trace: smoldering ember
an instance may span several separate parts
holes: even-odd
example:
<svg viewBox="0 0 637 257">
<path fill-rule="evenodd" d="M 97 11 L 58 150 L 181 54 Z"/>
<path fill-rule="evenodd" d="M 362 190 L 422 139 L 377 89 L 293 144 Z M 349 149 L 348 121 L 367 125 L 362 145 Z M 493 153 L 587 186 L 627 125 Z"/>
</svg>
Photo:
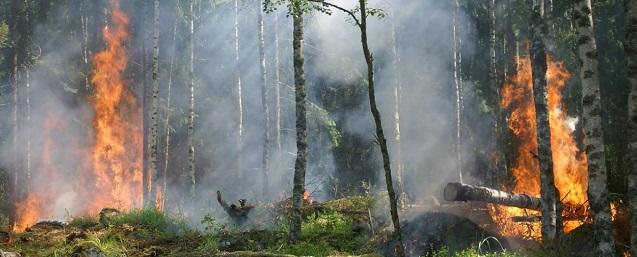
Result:
<svg viewBox="0 0 637 257">
<path fill-rule="evenodd" d="M 0 256 L 21 257 L 281 256 L 494 257 L 637 257 L 637 0 L 444 0 L 0 0 Z"/>
</svg>

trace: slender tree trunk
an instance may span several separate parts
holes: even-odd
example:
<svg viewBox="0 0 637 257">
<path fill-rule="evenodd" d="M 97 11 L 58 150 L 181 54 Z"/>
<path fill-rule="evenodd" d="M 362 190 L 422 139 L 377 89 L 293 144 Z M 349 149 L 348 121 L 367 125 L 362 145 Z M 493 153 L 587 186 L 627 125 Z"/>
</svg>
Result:
<svg viewBox="0 0 637 257">
<path fill-rule="evenodd" d="M 293 58 L 295 87 L 296 120 L 297 154 L 295 164 L 293 183 L 291 219 L 290 228 L 290 242 L 297 243 L 300 239 L 300 235 L 302 219 L 301 214 L 301 208 L 303 204 L 303 195 L 305 191 L 305 177 L 308 153 L 307 144 L 307 130 L 306 107 L 305 77 L 304 66 L 304 50 L 303 17 L 304 11 L 301 3 L 297 2 L 292 2 L 291 7 L 291 11 L 293 19 Z"/>
<path fill-rule="evenodd" d="M 537 157 L 539 162 L 542 206 L 542 239 L 545 241 L 552 241 L 558 239 L 561 233 L 561 213 L 558 213 L 559 195 L 554 183 L 552 154 L 551 149 L 550 132 L 547 101 L 548 101 L 548 92 L 546 76 L 547 68 L 547 62 L 545 46 L 543 39 L 546 29 L 544 26 L 542 14 L 542 1 L 535 0 L 530 8 L 531 32 L 531 46 L 530 50 L 532 66 L 533 88 L 536 117 L 537 135 L 538 148 Z"/>
<path fill-rule="evenodd" d="M 376 135 L 380 148 L 382 156 L 386 183 L 390 205 L 390 209 L 394 232 L 394 236 L 397 240 L 397 244 L 395 250 L 396 256 L 401 257 L 405 256 L 402 240 L 402 236 L 395 191 L 393 186 L 393 182 L 390 159 L 388 148 L 382 125 L 380 112 L 377 107 L 375 95 L 374 72 L 373 57 L 368 45 L 367 26 L 367 15 L 366 4 L 367 0 L 359 0 L 360 12 L 361 18 L 359 26 L 361 34 L 361 40 L 363 51 L 367 66 L 368 93 L 371 111 L 375 125 Z"/>
<path fill-rule="evenodd" d="M 150 196 L 146 202 L 146 206 L 150 207 L 157 203 L 157 187 L 158 171 L 157 166 L 159 138 L 158 132 L 159 122 L 159 69 L 159 42 L 160 30 L 159 26 L 160 12 L 160 0 L 154 0 L 154 20 L 153 29 L 152 78 L 152 89 L 151 108 L 150 119 L 151 123 L 150 132 L 150 167 L 148 171 L 150 183 L 149 182 L 150 190 Z"/>
<path fill-rule="evenodd" d="M 264 115 L 263 122 L 264 129 L 263 134 L 264 139 L 262 156 L 263 182 L 263 197 L 268 197 L 269 193 L 268 191 L 269 187 L 270 141 L 270 113 L 268 101 L 267 77 L 265 53 L 264 23 L 262 5 L 263 7 L 263 0 L 259 0 L 258 21 L 259 54 L 260 60 L 261 97 Z"/>
<path fill-rule="evenodd" d="M 25 67 L 25 85 L 26 107 L 26 120 L 25 125 L 28 131 L 31 131 L 31 106 L 30 101 L 31 103 L 30 92 L 30 74 L 29 67 Z M 27 132 L 28 133 L 25 138 L 26 142 L 26 178 L 25 182 L 26 192 L 30 192 L 31 188 L 30 189 L 31 184 L 30 182 L 32 177 L 31 160 L 31 134 Z"/>
<path fill-rule="evenodd" d="M 628 199 L 631 242 L 630 244 L 632 256 L 637 256 L 637 0 L 628 0 L 626 3 L 626 20 L 625 29 L 626 37 L 624 45 L 627 63 L 626 67 L 628 84 L 631 89 L 628 101 L 629 135 L 628 152 L 629 165 L 627 169 L 628 191 Z"/>
<path fill-rule="evenodd" d="M 592 213 L 598 252 L 598 256 L 613 256 L 615 252 L 613 237 L 607 182 L 607 175 L 601 115 L 602 110 L 601 106 L 600 83 L 598 72 L 597 48 L 594 35 L 591 0 L 576 0 L 575 5 L 578 49 L 580 61 L 580 76 L 582 87 L 583 124 L 585 133 L 585 148 L 588 159 L 589 182 L 588 195 Z"/>
<path fill-rule="evenodd" d="M 179 18 L 176 16 L 173 26 L 172 37 L 172 48 L 170 58 L 169 70 L 169 74 L 166 91 L 166 104 L 164 126 L 164 133 L 165 137 L 164 146 L 164 164 L 162 176 L 162 193 L 163 197 L 162 199 L 161 206 L 166 206 L 165 204 L 167 196 L 167 181 L 168 171 L 170 156 L 170 141 L 171 135 L 170 122 L 170 118 L 172 113 L 171 108 L 171 91 L 173 80 L 174 66 L 174 62 L 176 50 L 176 39 L 178 23 Z"/>
<path fill-rule="evenodd" d="M 496 35 L 497 25 L 497 21 L 495 11 L 497 8 L 495 0 L 490 0 L 489 3 L 490 7 L 490 11 L 489 50 L 490 59 L 489 76 L 490 82 L 492 87 L 496 93 L 496 96 L 492 104 L 494 111 L 492 115 L 493 124 L 490 150 L 493 157 L 492 161 L 493 171 L 486 173 L 491 173 L 487 178 L 486 184 L 496 187 L 498 178 L 506 176 L 507 172 L 507 165 L 504 151 L 501 146 L 504 144 L 504 135 L 506 120 L 506 116 L 499 104 L 500 90 L 501 82 L 498 78 L 497 67 L 497 54 L 496 50 L 497 39 Z"/>
<path fill-rule="evenodd" d="M 237 150 L 237 173 L 239 178 L 243 178 L 242 161 L 243 135 L 243 127 L 244 123 L 243 116 L 243 99 L 241 78 L 240 63 L 240 52 L 239 29 L 239 0 L 234 0 L 234 26 L 235 40 L 234 45 L 235 49 L 235 77 L 237 100 L 237 115 L 238 113 L 237 122 L 237 140 L 236 144 Z"/>
<path fill-rule="evenodd" d="M 399 200 L 400 209 L 406 209 L 409 200 L 405 191 L 404 176 L 405 165 L 403 159 L 401 139 L 401 98 L 402 86 L 400 80 L 399 71 L 400 59 L 397 47 L 396 14 L 392 14 L 391 33 L 391 37 L 392 61 L 394 92 L 393 91 L 394 101 L 393 111 L 394 113 L 394 136 L 396 151 L 396 160 L 395 165 L 397 173 L 397 180 L 400 193 Z"/>
<path fill-rule="evenodd" d="M 274 45 L 275 51 L 274 55 L 275 65 L 275 92 L 276 96 L 275 103 L 276 114 L 275 129 L 275 143 L 277 150 L 277 154 L 280 154 L 281 150 L 281 96 L 280 89 L 281 85 L 280 72 L 280 59 L 279 36 L 279 19 L 277 14 L 275 12 L 274 17 Z"/>
<path fill-rule="evenodd" d="M 462 110 L 461 111 L 462 105 L 462 97 L 460 81 L 461 80 L 459 72 L 458 62 L 459 57 L 458 40 L 459 37 L 457 32 L 458 24 L 459 2 L 458 0 L 454 0 L 454 6 L 452 30 L 453 38 L 453 48 L 452 46 L 453 56 L 454 81 L 455 101 L 456 105 L 455 108 L 456 128 L 454 149 L 456 154 L 456 164 L 460 182 L 463 183 L 463 173 L 462 168 L 463 164 L 462 151 L 462 141 L 461 136 L 462 132 L 462 126 L 461 122 Z"/>
<path fill-rule="evenodd" d="M 12 17 L 9 25 L 10 29 L 11 45 L 10 61 L 11 65 L 10 78 L 10 83 L 13 90 L 12 109 L 12 153 L 12 172 L 11 181 L 13 202 L 17 202 L 19 198 L 19 187 L 18 182 L 19 178 L 18 151 L 18 135 L 19 131 L 18 116 L 18 101 L 19 97 L 18 72 L 18 55 L 20 50 L 19 45 L 19 37 L 20 37 L 18 28 L 19 12 L 19 1 L 12 1 Z"/>
<path fill-rule="evenodd" d="M 194 0 L 189 0 L 188 25 L 189 29 L 188 38 L 188 55 L 189 61 L 188 65 L 189 75 L 189 98 L 188 121 L 188 130 L 187 134 L 188 140 L 188 156 L 189 162 L 188 173 L 190 190 L 190 194 L 194 199 L 195 193 L 196 182 L 195 171 L 195 158 L 194 135 L 194 131 L 195 115 L 194 111 L 195 105 L 195 96 L 194 89 L 195 85 L 194 63 Z"/>
<path fill-rule="evenodd" d="M 148 119 L 149 121 L 148 98 L 148 94 L 149 92 L 147 83 L 147 65 L 146 61 L 147 57 L 145 26 L 146 28 L 146 10 L 147 8 L 145 0 L 138 1 L 140 10 L 142 14 L 139 16 L 140 20 L 140 24 L 137 30 L 141 36 L 141 79 L 139 83 L 141 87 L 142 97 L 142 129 L 143 133 L 142 138 L 143 149 L 142 164 L 142 183 L 143 187 L 142 198 L 142 205 L 146 203 L 150 197 L 150 180 L 148 164 L 150 154 L 149 133 Z M 109 17 L 106 14 L 105 12 L 105 17 Z M 105 22 L 109 21 L 106 18 Z"/>
<path fill-rule="evenodd" d="M 82 49 L 84 68 L 84 91 L 87 95 L 90 89 L 90 79 L 89 52 L 88 37 L 89 39 L 88 24 L 88 0 L 83 0 L 81 4 L 82 12 L 81 20 L 82 40 Z"/>
</svg>

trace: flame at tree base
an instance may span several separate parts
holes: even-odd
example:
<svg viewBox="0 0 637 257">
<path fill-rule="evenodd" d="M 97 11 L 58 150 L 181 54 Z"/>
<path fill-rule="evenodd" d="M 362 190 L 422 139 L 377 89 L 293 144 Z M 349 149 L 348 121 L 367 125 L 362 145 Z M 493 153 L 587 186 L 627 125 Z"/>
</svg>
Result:
<svg viewBox="0 0 637 257">
<path fill-rule="evenodd" d="M 564 205 L 563 217 L 567 217 L 563 224 L 564 232 L 569 232 L 590 220 L 590 215 L 587 194 L 588 180 L 587 161 L 585 153 L 578 149 L 573 133 L 577 119 L 568 116 L 564 105 L 561 91 L 570 77 L 570 73 L 565 69 L 562 63 L 556 62 L 549 56 L 547 60 L 547 67 L 548 103 L 554 177 L 561 201 Z M 520 58 L 519 69 L 515 75 L 511 76 L 502 90 L 501 107 L 512 109 L 508 122 L 509 127 L 517 140 L 517 148 L 515 164 L 510 171 L 515 179 L 511 191 L 515 193 L 523 193 L 535 196 L 540 196 L 540 186 L 539 165 L 533 153 L 537 153 L 537 130 L 533 95 L 532 72 L 530 57 Z M 513 222 L 511 217 L 520 216 L 539 216 L 540 212 L 511 207 L 489 205 L 489 211 L 501 234 L 508 236 L 522 236 L 539 240 L 541 234 L 539 222 Z"/>
</svg>

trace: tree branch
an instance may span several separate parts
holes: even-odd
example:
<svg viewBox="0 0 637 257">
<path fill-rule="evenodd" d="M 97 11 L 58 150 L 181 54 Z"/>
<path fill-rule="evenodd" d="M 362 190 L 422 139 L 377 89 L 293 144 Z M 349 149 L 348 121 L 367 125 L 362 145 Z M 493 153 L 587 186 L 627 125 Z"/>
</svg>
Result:
<svg viewBox="0 0 637 257">
<path fill-rule="evenodd" d="M 361 27 L 361 24 L 358 18 L 353 11 L 349 10 L 346 9 L 335 4 L 330 3 L 323 0 L 308 0 L 311 2 L 319 3 L 324 5 L 325 6 L 333 7 L 349 15 L 354 21 L 358 27 Z"/>
</svg>

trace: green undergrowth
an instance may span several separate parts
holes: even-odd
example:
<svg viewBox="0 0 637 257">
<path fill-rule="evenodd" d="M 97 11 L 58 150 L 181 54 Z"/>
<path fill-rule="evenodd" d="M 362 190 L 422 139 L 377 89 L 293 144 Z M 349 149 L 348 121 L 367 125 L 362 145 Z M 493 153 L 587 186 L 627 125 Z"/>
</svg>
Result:
<svg viewBox="0 0 637 257">
<path fill-rule="evenodd" d="M 218 222 L 213 216 L 206 216 L 201 223 L 204 230 L 198 231 L 189 229 L 184 218 L 166 214 L 154 209 L 140 209 L 114 215 L 100 221 L 97 217 L 87 216 L 74 217 L 64 229 L 51 229 L 47 228 L 35 229 L 14 235 L 12 244 L 5 246 L 2 250 L 18 252 L 27 257 L 68 257 L 80 252 L 96 249 L 108 257 L 149 256 L 196 256 L 200 257 L 233 256 L 352 256 L 379 257 L 373 253 L 377 249 L 369 244 L 373 241 L 365 231 L 352 230 L 361 223 L 359 213 L 369 207 L 369 200 L 363 197 L 325 203 L 326 208 L 316 212 L 306 214 L 303 222 L 300 242 L 293 245 L 288 243 L 289 232 L 288 219 L 285 215 L 276 216 L 266 229 L 252 230 Z M 443 249 L 427 257 L 544 257 L 552 255 L 507 252 L 497 253 L 482 253 L 475 248 L 456 253 Z"/>
<path fill-rule="evenodd" d="M 108 257 L 137 256 L 177 256 L 181 252 L 186 252 L 196 248 L 196 244 L 200 241 L 201 235 L 197 232 L 189 229 L 183 218 L 169 215 L 154 209 L 141 209 L 115 215 L 100 223 L 96 217 L 84 216 L 73 218 L 64 229 L 32 229 L 27 232 L 19 233 L 14 236 L 14 242 L 3 250 L 17 252 L 29 257 L 67 257 L 94 248 Z"/>
<path fill-rule="evenodd" d="M 209 216 L 204 219 L 207 232 L 198 248 L 203 251 L 237 251 L 241 250 L 260 251 L 283 254 L 290 254 L 300 256 L 358 255 L 362 254 L 361 250 L 368 239 L 366 235 L 358 235 L 352 231 L 353 218 L 337 212 L 331 211 L 322 213 L 316 213 L 306 218 L 302 226 L 301 240 L 298 244 L 292 245 L 288 243 L 289 230 L 287 226 L 287 220 L 280 219 L 272 228 L 265 230 L 241 231 L 237 227 L 224 225 L 217 225 L 214 220 Z"/>
</svg>

